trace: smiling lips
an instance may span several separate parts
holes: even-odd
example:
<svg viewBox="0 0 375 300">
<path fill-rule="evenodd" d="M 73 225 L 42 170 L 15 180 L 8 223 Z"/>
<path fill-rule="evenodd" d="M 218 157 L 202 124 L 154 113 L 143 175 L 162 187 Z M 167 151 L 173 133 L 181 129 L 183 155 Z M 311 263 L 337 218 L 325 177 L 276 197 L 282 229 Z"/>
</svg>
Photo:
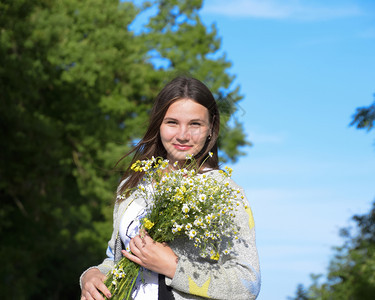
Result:
<svg viewBox="0 0 375 300">
<path fill-rule="evenodd" d="M 192 146 L 188 145 L 173 144 L 174 147 L 178 150 L 182 151 L 186 151 L 192 148 Z"/>
</svg>

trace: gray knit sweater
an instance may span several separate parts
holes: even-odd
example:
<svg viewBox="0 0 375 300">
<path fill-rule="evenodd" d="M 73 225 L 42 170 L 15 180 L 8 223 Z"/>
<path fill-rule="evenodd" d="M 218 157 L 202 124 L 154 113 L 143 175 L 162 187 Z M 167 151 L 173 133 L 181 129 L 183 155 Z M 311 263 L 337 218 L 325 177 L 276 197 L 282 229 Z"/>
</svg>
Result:
<svg viewBox="0 0 375 300">
<path fill-rule="evenodd" d="M 206 298 L 217 299 L 255 299 L 259 293 L 260 287 L 260 272 L 258 256 L 255 241 L 255 232 L 253 216 L 250 207 L 245 208 L 241 206 L 236 213 L 235 222 L 240 228 L 238 240 L 233 240 L 233 251 L 228 255 L 221 255 L 218 261 L 214 261 L 206 258 L 201 258 L 198 249 L 194 247 L 193 242 L 186 238 L 178 238 L 168 244 L 179 258 L 177 268 L 173 279 L 166 277 L 166 285 L 173 287 L 173 294 L 176 300 L 189 299 L 202 299 Z M 133 194 L 121 202 L 116 202 L 114 209 L 114 217 L 112 237 L 108 243 L 109 248 L 114 252 L 114 259 L 106 258 L 100 265 L 96 266 L 103 274 L 107 274 L 121 257 L 121 242 L 119 234 L 119 229 L 121 218 L 129 205 L 136 200 L 133 192 Z M 242 188 L 237 185 L 232 179 L 226 179 L 230 185 L 237 189 L 240 189 L 244 197 L 244 204 L 248 205 L 247 200 Z M 217 169 L 206 173 L 206 175 L 217 177 L 222 176 Z"/>
</svg>

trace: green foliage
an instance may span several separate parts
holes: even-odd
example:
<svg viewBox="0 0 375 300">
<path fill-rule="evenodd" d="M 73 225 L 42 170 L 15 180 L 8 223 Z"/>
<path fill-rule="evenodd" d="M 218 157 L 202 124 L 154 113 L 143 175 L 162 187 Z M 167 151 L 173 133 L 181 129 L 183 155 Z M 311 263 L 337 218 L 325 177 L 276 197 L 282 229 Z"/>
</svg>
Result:
<svg viewBox="0 0 375 300">
<path fill-rule="evenodd" d="M 302 284 L 298 284 L 296 292 L 296 294 L 295 298 L 288 297 L 288 299 L 301 300 L 309 300 L 307 293 L 307 292 L 303 286 Z"/>
<path fill-rule="evenodd" d="M 368 214 L 362 215 L 354 215 L 353 220 L 357 223 L 354 229 L 343 229 L 340 234 L 345 240 L 344 245 L 336 248 L 334 257 L 331 261 L 328 271 L 326 282 L 322 283 L 318 282 L 322 275 L 312 275 L 312 285 L 305 290 L 303 299 L 340 300 L 368 300 L 373 299 L 375 292 L 375 201 L 372 208 Z M 294 299 L 302 299 L 299 295 L 302 288 L 300 285 Z"/>
<path fill-rule="evenodd" d="M 208 30 L 201 22 L 198 13 L 202 1 L 156 1 L 138 8 L 131 2 L 89 0 L 85 1 L 71 0 L 0 0 L 0 123 L 2 135 L 0 142 L 0 237 L 0 264 L 2 268 L 0 292 L 12 299 L 66 299 L 77 298 L 79 294 L 78 277 L 85 268 L 99 262 L 103 257 L 111 229 L 114 192 L 121 174 L 113 168 L 118 159 L 130 149 L 131 143 L 142 135 L 154 97 L 163 85 L 177 73 L 188 73 L 206 82 L 216 95 L 228 100 L 231 108 L 223 117 L 224 138 L 221 143 L 221 151 L 227 159 L 235 160 L 241 153 L 237 148 L 247 143 L 240 123 L 231 120 L 240 99 L 237 89 L 229 89 L 234 77 L 226 73 L 230 64 L 224 56 L 217 55 L 221 45 L 214 26 Z M 148 6 L 159 11 L 139 35 L 129 29 L 135 19 Z M 152 63 L 155 54 L 171 63 L 163 69 Z"/>
<path fill-rule="evenodd" d="M 350 124 L 350 125 L 354 126 L 355 124 L 358 129 L 365 129 L 365 128 L 369 131 L 374 128 L 375 116 L 375 101 L 373 104 L 367 107 L 361 107 L 356 109 L 356 113 L 353 116 L 353 120 Z"/>
<path fill-rule="evenodd" d="M 375 100 L 372 104 L 367 107 L 360 107 L 356 109 L 356 113 L 353 115 L 353 119 L 351 123 L 349 124 L 352 126 L 356 126 L 357 129 L 367 129 L 367 131 L 369 131 L 373 129 L 375 124 Z M 374 93 L 374 97 L 375 99 L 375 95 Z"/>
</svg>

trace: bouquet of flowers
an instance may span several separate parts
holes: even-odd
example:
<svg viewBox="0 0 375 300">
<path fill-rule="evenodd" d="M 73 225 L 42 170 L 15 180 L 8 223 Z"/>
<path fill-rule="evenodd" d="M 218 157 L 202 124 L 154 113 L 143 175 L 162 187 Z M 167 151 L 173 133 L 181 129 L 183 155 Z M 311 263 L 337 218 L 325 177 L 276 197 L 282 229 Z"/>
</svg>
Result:
<svg viewBox="0 0 375 300">
<path fill-rule="evenodd" d="M 200 251 L 201 256 L 217 261 L 221 255 L 229 254 L 233 249 L 229 239 L 222 239 L 227 236 L 238 240 L 238 229 L 234 222 L 235 212 L 238 206 L 242 205 L 240 190 L 232 188 L 229 184 L 227 179 L 232 175 L 232 168 L 226 167 L 219 179 L 199 171 L 203 164 L 199 168 L 191 155 L 187 157 L 190 163 L 186 163 L 182 168 L 177 168 L 177 164 L 170 168 L 168 160 L 153 157 L 148 160 L 138 161 L 132 165 L 131 169 L 136 172 L 144 172 L 143 183 L 139 184 L 135 191 L 137 197 L 144 197 L 147 203 L 151 203 L 146 209 L 146 215 L 141 221 L 142 227 L 147 231 L 151 238 L 157 242 L 168 242 L 183 236 L 191 240 Z M 140 268 L 137 264 L 123 257 L 117 264 L 113 270 L 108 273 L 105 283 L 112 294 L 112 299 L 129 299 Z M 153 188 L 144 188 L 148 185 Z M 125 196 L 119 194 L 120 198 Z M 221 243 L 220 251 L 218 247 Z"/>
</svg>

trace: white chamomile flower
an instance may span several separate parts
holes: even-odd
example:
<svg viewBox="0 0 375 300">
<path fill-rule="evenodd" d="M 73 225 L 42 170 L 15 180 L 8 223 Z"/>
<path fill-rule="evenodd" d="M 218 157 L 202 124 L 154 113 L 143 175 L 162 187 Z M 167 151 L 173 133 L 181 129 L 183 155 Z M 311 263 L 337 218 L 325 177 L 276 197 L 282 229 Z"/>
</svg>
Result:
<svg viewBox="0 0 375 300">
<path fill-rule="evenodd" d="M 207 196 L 204 194 L 200 194 L 198 197 L 200 202 L 204 202 L 206 200 Z"/>
<path fill-rule="evenodd" d="M 193 239 L 196 235 L 197 233 L 193 228 L 191 231 L 190 229 L 189 235 L 189 239 Z"/>
<path fill-rule="evenodd" d="M 172 233 L 176 233 L 182 230 L 183 229 L 183 225 L 180 225 L 175 222 L 172 229 Z"/>
<path fill-rule="evenodd" d="M 188 205 L 186 204 L 184 204 L 182 208 L 182 210 L 185 214 L 189 212 L 190 209 Z"/>
<path fill-rule="evenodd" d="M 213 157 L 213 152 L 209 152 L 208 155 L 211 157 Z"/>
<path fill-rule="evenodd" d="M 198 218 L 194 221 L 194 225 L 197 226 L 199 226 L 203 224 L 203 219 L 200 217 Z"/>
</svg>

